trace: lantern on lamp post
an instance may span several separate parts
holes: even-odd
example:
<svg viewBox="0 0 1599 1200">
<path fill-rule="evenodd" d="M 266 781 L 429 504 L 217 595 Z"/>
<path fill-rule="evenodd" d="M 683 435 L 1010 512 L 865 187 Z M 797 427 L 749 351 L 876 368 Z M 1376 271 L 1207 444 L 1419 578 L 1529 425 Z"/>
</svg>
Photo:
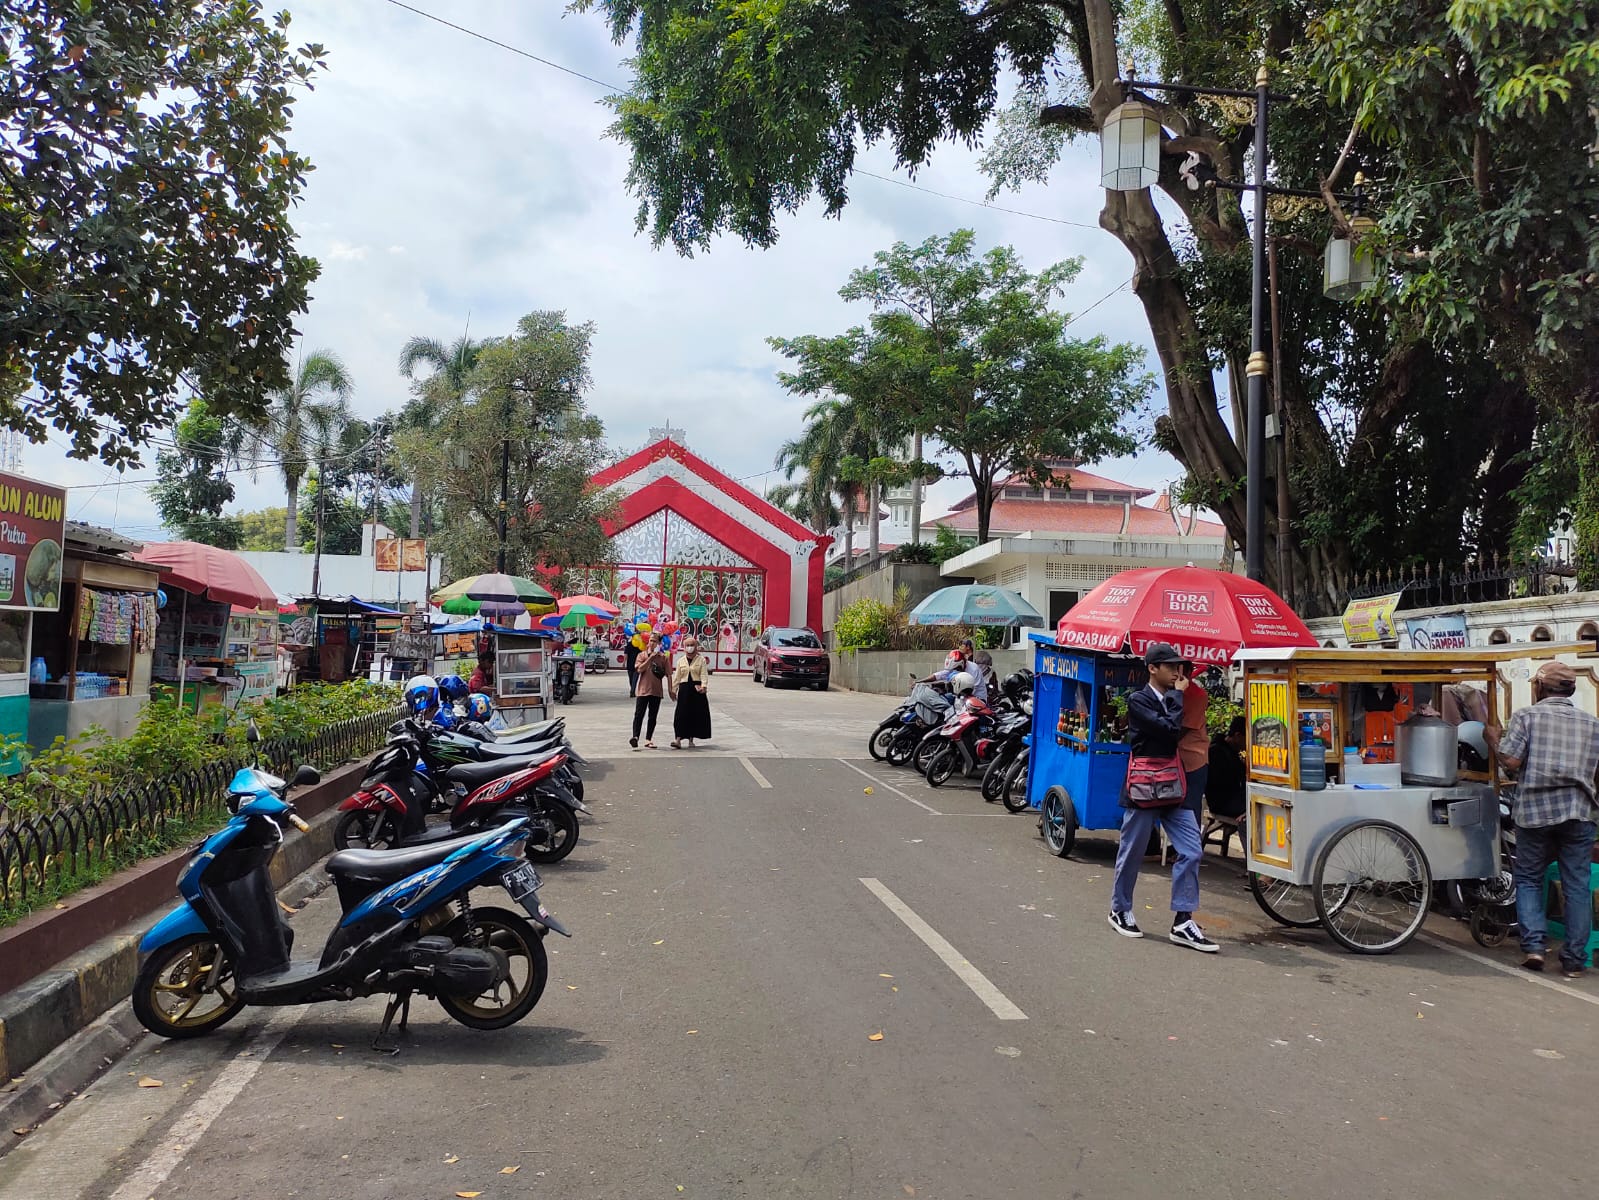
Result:
<svg viewBox="0 0 1599 1200">
<path fill-rule="evenodd" d="M 1140 100 L 1126 100 L 1110 113 L 1101 130 L 1102 167 L 1101 185 L 1113 191 L 1134 192 L 1154 185 L 1159 181 L 1162 127 L 1154 107 Z"/>
<path fill-rule="evenodd" d="M 1368 285 L 1376 281 L 1378 273 L 1375 254 L 1371 246 L 1362 244 L 1376 228 L 1376 221 L 1360 212 L 1364 201 L 1364 175 L 1356 173 L 1348 237 L 1335 232 L 1325 246 L 1323 292 L 1327 298 L 1342 301 L 1353 299 Z"/>
</svg>

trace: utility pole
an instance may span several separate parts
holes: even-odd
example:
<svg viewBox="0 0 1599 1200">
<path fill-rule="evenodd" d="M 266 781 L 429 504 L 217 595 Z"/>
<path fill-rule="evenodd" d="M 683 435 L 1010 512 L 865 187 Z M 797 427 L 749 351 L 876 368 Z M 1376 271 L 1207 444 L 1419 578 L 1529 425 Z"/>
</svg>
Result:
<svg viewBox="0 0 1599 1200">
<path fill-rule="evenodd" d="M 510 426 L 511 413 L 509 391 L 504 406 L 504 420 L 500 474 L 500 490 L 498 510 L 498 538 L 497 571 L 502 574 L 507 573 L 507 528 Z"/>
<path fill-rule="evenodd" d="M 318 491 L 315 522 L 315 538 L 313 568 L 311 590 L 314 598 L 320 599 L 320 561 L 322 553 L 326 483 L 326 448 L 324 447 L 319 458 L 317 483 Z"/>
</svg>

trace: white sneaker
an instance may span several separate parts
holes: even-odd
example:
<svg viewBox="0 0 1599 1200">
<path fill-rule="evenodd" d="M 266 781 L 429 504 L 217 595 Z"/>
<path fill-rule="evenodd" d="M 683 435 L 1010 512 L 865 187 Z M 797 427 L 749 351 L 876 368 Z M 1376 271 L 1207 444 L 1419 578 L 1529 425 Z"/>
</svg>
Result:
<svg viewBox="0 0 1599 1200">
<path fill-rule="evenodd" d="M 1219 951 L 1219 946 L 1207 938 L 1198 923 L 1191 918 L 1179 924 L 1173 926 L 1168 939 L 1175 944 L 1186 946 L 1207 953 L 1215 953 Z"/>
<path fill-rule="evenodd" d="M 1123 936 L 1131 938 L 1142 938 L 1144 934 L 1129 913 L 1111 911 L 1108 917 L 1108 922 L 1113 929 Z"/>
</svg>

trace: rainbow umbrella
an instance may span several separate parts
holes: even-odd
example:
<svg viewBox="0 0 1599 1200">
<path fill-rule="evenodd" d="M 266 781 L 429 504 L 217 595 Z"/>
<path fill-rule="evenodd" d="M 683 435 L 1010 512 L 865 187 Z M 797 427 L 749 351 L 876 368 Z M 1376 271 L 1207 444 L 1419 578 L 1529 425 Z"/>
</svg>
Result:
<svg viewBox="0 0 1599 1200">
<path fill-rule="evenodd" d="M 558 604 L 557 611 L 540 618 L 539 625 L 548 629 L 590 628 L 606 624 L 618 619 L 619 612 L 611 608 L 602 601 L 595 603 L 596 597 L 579 596 L 562 599 Z"/>
<path fill-rule="evenodd" d="M 513 616 L 523 611 L 535 616 L 553 611 L 556 606 L 556 598 L 551 592 L 530 579 L 497 573 L 490 573 L 464 578 L 439 589 L 432 594 L 432 601 L 448 614 L 463 616 Z"/>
</svg>

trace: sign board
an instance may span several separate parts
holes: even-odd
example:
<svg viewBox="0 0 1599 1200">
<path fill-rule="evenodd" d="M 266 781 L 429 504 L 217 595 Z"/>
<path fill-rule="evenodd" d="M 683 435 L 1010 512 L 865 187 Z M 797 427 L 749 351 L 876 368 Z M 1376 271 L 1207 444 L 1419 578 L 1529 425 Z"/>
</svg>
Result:
<svg viewBox="0 0 1599 1200">
<path fill-rule="evenodd" d="M 1292 811 L 1281 800 L 1252 792 L 1249 798 L 1249 857 L 1288 870 L 1294 869 L 1292 849 Z"/>
<path fill-rule="evenodd" d="M 58 611 L 60 604 L 66 500 L 65 489 L 7 473 L 0 473 L 0 609 Z"/>
<path fill-rule="evenodd" d="M 1351 646 L 1370 645 L 1395 642 L 1399 636 L 1395 615 L 1402 593 L 1396 593 L 1351 601 L 1341 617 L 1345 637 Z"/>
<path fill-rule="evenodd" d="M 703 620 L 707 618 L 710 610 L 706 605 L 696 603 L 685 606 L 684 613 L 686 618 L 690 620 Z"/>
<path fill-rule="evenodd" d="M 380 572 L 399 572 L 402 568 L 406 571 L 425 571 L 427 567 L 425 539 L 380 539 L 375 542 L 376 569 Z"/>
<path fill-rule="evenodd" d="M 1290 756 L 1296 749 L 1291 722 L 1291 699 L 1288 681 L 1284 679 L 1254 678 L 1248 683 L 1247 709 L 1248 761 L 1251 775 L 1287 778 L 1290 772 Z"/>
<path fill-rule="evenodd" d="M 1469 639 L 1464 611 L 1454 613 L 1423 617 L 1406 617 L 1403 621 L 1409 648 L 1421 650 L 1456 649 L 1469 647 Z"/>
</svg>

